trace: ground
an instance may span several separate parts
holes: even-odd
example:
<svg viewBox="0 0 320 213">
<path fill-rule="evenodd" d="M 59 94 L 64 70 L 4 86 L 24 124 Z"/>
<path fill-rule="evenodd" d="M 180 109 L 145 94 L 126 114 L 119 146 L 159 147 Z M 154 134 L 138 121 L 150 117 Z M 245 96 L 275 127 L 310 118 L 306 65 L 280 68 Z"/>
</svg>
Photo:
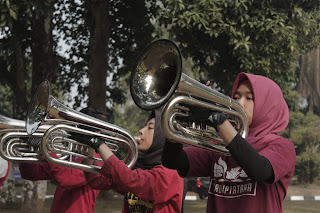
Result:
<svg viewBox="0 0 320 213">
<path fill-rule="evenodd" d="M 106 213 L 104 212 L 113 213 L 121 213 L 122 203 L 122 198 L 116 192 L 110 192 L 106 194 L 102 193 L 97 202 L 96 207 L 94 213 Z M 318 213 L 320 208 L 320 201 L 296 201 L 284 200 L 284 213 L 306 213 L 304 212 L 313 213 Z M 288 189 L 287 196 L 298 196 L 296 195 L 305 196 L 320 196 L 320 184 L 302 185 L 295 185 L 291 184 Z M 185 201 L 184 206 L 184 213 L 199 213 L 206 212 L 206 206 L 207 200 L 199 200 L 193 201 Z M 46 199 L 44 213 L 49 213 L 52 202 L 52 198 Z M 19 212 L 19 209 L 1 209 L 1 213 L 15 213 Z M 54 184 L 48 184 L 48 194 L 53 194 L 54 190 Z"/>
</svg>

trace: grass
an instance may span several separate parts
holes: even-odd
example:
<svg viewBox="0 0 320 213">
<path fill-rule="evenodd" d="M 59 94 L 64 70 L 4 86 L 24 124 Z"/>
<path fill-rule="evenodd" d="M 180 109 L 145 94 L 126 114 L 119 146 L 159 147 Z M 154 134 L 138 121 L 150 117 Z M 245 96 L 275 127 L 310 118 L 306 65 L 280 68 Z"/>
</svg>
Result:
<svg viewBox="0 0 320 213">
<path fill-rule="evenodd" d="M 320 205 L 320 201 L 291 201 L 288 200 L 284 201 L 284 213 L 306 213 L 304 212 L 311 213 L 319 213 Z"/>
</svg>

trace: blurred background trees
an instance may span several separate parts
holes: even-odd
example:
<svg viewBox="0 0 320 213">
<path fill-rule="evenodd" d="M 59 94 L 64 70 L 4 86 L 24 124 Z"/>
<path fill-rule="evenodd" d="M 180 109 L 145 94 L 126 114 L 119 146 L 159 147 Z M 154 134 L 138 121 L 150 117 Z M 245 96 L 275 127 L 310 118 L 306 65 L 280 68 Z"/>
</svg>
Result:
<svg viewBox="0 0 320 213">
<path fill-rule="evenodd" d="M 77 110 L 88 105 L 110 112 L 114 117 L 115 123 L 136 135 L 145 122 L 149 113 L 138 109 L 131 100 L 128 84 L 131 69 L 140 51 L 155 39 L 166 38 L 174 40 L 179 46 L 183 55 L 183 72 L 204 83 L 208 79 L 214 82 L 214 88 L 228 95 L 236 75 L 241 71 L 268 76 L 280 85 L 290 109 L 290 123 L 283 135 L 291 139 L 296 144 L 297 160 L 295 175 L 301 183 L 313 183 L 319 179 L 320 160 L 319 151 L 320 81 L 319 53 L 320 41 L 320 20 L 319 1 L 291 0 L 262 0 L 258 2 L 250 0 L 200 0 L 196 1 L 182 0 L 143 1 L 95 0 L 47 0 L 43 1 L 29 0 L 0 0 L 0 108 L 6 111 L 14 118 L 24 120 L 30 99 L 36 87 L 44 80 L 50 80 L 53 95 L 68 106 Z M 30 190 L 40 189 L 41 185 L 26 187 Z M 15 187 L 11 179 L 11 185 L 6 187 Z"/>
</svg>

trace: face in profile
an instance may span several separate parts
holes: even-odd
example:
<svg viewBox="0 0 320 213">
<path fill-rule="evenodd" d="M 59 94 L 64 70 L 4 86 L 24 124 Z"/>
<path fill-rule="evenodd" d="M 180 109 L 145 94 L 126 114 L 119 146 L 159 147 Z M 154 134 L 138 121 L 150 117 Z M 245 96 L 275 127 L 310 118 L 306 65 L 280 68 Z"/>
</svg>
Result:
<svg viewBox="0 0 320 213">
<path fill-rule="evenodd" d="M 247 116 L 249 126 L 251 125 L 253 117 L 254 103 L 254 96 L 251 84 L 250 83 L 247 79 L 240 84 L 235 93 L 234 98 L 243 108 Z"/>
<path fill-rule="evenodd" d="M 155 119 L 153 118 L 151 119 L 150 119 L 146 125 L 146 126 L 139 130 L 140 139 L 138 143 L 138 147 L 139 151 L 145 152 L 148 151 L 151 146 L 153 142 L 154 131 L 155 125 Z"/>
</svg>

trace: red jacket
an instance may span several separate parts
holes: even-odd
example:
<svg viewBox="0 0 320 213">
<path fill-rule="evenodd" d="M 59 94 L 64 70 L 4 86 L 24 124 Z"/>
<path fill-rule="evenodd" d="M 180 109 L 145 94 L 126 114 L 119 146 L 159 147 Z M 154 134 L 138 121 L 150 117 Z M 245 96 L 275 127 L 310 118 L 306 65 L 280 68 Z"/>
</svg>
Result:
<svg viewBox="0 0 320 213">
<path fill-rule="evenodd" d="M 174 212 L 181 213 L 183 191 L 183 179 L 178 174 L 176 170 L 171 170 L 159 165 L 149 170 L 136 169 L 132 170 L 129 168 L 113 154 L 104 164 L 101 170 L 101 175 L 85 172 L 85 174 L 88 184 L 93 188 L 103 190 L 113 189 L 119 193 L 125 196 L 122 212 L 150 212 L 165 213 Z"/>
<path fill-rule="evenodd" d="M 10 166 L 9 160 L 8 162 L 7 160 L 7 165 L 8 165 L 6 173 L 3 177 L 0 177 L 0 188 L 2 186 L 8 175 L 9 170 Z"/>
<path fill-rule="evenodd" d="M 42 180 L 53 180 L 57 183 L 53 201 L 51 208 L 51 213 L 86 213 L 93 212 L 95 207 L 96 202 L 96 198 L 99 192 L 98 190 L 95 190 L 88 186 L 86 181 L 82 170 L 66 167 L 47 162 L 45 163 L 20 163 L 19 166 L 21 176 L 25 179 L 33 181 Z M 79 158 L 73 161 L 80 163 L 83 159 Z"/>
</svg>

